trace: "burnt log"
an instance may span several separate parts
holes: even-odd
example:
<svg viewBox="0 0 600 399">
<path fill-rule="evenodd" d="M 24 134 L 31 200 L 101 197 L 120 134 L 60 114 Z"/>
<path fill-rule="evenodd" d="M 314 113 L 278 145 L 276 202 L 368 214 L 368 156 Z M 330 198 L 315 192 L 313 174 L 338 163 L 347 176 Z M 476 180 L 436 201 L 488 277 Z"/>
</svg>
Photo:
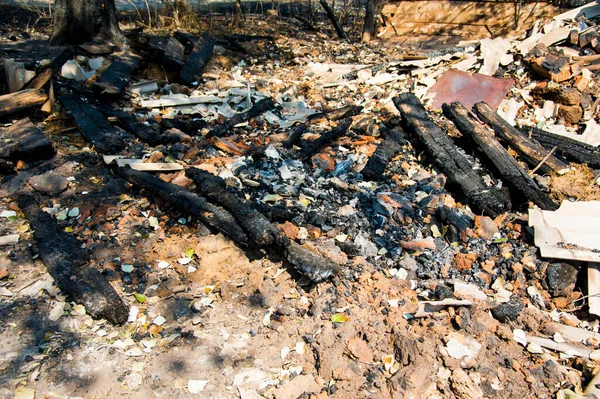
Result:
<svg viewBox="0 0 600 399">
<path fill-rule="evenodd" d="M 34 237 L 37 243 L 38 252 L 48 271 L 63 293 L 84 306 L 88 314 L 95 318 L 104 318 L 116 324 L 122 324 L 127 320 L 129 311 L 127 306 L 102 273 L 88 264 L 88 253 L 81 247 L 81 243 L 74 236 L 67 233 L 59 226 L 54 218 L 42 210 L 34 198 L 29 195 L 21 195 L 18 200 L 19 206 L 34 230 Z"/>
<path fill-rule="evenodd" d="M 600 149 L 590 145 L 571 138 L 541 130 L 534 127 L 531 131 L 532 138 L 538 141 L 543 147 L 550 149 L 556 147 L 558 152 L 568 159 L 580 163 L 584 163 L 593 168 L 600 168 Z"/>
<path fill-rule="evenodd" d="M 194 82 L 200 81 L 205 68 L 212 55 L 215 44 L 215 39 L 205 31 L 196 42 L 192 51 L 189 56 L 180 73 L 180 77 L 181 81 L 188 85 L 190 85 Z"/>
<path fill-rule="evenodd" d="M 308 122 L 315 122 L 325 120 L 335 121 L 348 118 L 357 115 L 361 113 L 364 107 L 362 106 L 351 105 L 349 106 L 343 107 L 335 110 L 320 112 L 312 115 L 308 117 Z"/>
<path fill-rule="evenodd" d="M 169 70 L 174 69 L 179 70 L 183 67 L 184 63 L 185 46 L 180 41 L 173 37 L 166 38 L 164 37 L 151 37 L 149 44 L 149 53 L 151 58 L 158 61 Z"/>
<path fill-rule="evenodd" d="M 270 98 L 266 98 L 259 101 L 246 111 L 234 115 L 233 117 L 218 125 L 208 132 L 205 138 L 209 138 L 214 136 L 219 137 L 223 136 L 236 125 L 247 121 L 275 107 L 274 101 Z"/>
<path fill-rule="evenodd" d="M 302 246 L 295 242 L 291 241 L 285 251 L 286 259 L 301 273 L 315 282 L 321 282 L 338 273 L 340 268 L 338 264 L 309 249 Z"/>
<path fill-rule="evenodd" d="M 450 182 L 458 186 L 464 195 L 471 200 L 476 210 L 495 216 L 510 210 L 511 205 L 509 195 L 506 190 L 487 186 L 464 155 L 460 152 L 448 136 L 428 117 L 425 109 L 417 97 L 410 93 L 404 93 L 392 100 L 401 114 L 405 129 L 414 134 L 427 153 L 434 161 L 437 166 L 447 175 Z"/>
<path fill-rule="evenodd" d="M 260 202 L 258 202 L 253 204 L 257 209 L 260 212 L 264 215 L 272 222 L 280 222 L 291 221 L 297 215 L 286 207 L 281 205 L 270 205 Z"/>
<path fill-rule="evenodd" d="M 378 181 L 382 179 L 386 166 L 401 150 L 406 141 L 402 130 L 398 128 L 389 131 L 383 141 L 378 146 L 376 150 L 370 158 L 361 172 L 365 180 Z"/>
<path fill-rule="evenodd" d="M 207 126 L 207 122 L 202 119 L 198 118 L 163 118 L 161 121 L 161 125 L 166 129 L 175 128 L 191 136 L 195 136 L 199 134 L 199 131 L 203 129 Z"/>
<path fill-rule="evenodd" d="M 46 66 L 42 67 L 37 71 L 35 76 L 23 86 L 21 90 L 34 89 L 42 89 L 61 68 L 65 63 L 73 57 L 74 53 L 71 47 L 64 50 Z"/>
<path fill-rule="evenodd" d="M 544 161 L 539 169 L 545 173 L 558 172 L 569 166 L 552 155 L 548 156 L 548 151 L 541 145 L 532 141 L 523 133 L 511 125 L 501 117 L 485 102 L 479 102 L 474 105 L 473 109 L 480 119 L 489 125 L 495 132 L 500 137 L 512 147 L 530 166 L 535 167 Z"/>
<path fill-rule="evenodd" d="M 97 152 L 105 154 L 111 154 L 116 153 L 125 148 L 125 144 L 119 133 L 96 108 L 86 103 L 79 101 L 74 95 L 62 95 L 59 99 L 68 114 L 72 117 L 79 129 L 90 143 L 94 146 Z"/>
<path fill-rule="evenodd" d="M 5 129 L 0 130 L 0 158 L 12 161 L 22 160 L 27 161 L 36 161 L 52 157 L 54 154 L 54 149 L 51 142 L 43 133 L 43 132 L 32 123 L 29 118 L 24 118 L 16 122 L 9 127 Z"/>
<path fill-rule="evenodd" d="M 278 229 L 271 224 L 269 220 L 256 209 L 251 202 L 243 200 L 233 193 L 227 190 L 225 181 L 219 177 L 205 171 L 195 168 L 190 168 L 186 170 L 186 176 L 193 180 L 196 184 L 196 189 L 201 195 L 225 208 L 233 215 L 237 222 L 246 232 L 249 237 L 256 243 L 261 246 L 272 246 L 270 245 L 286 246 L 289 239 Z"/>
<path fill-rule="evenodd" d="M 462 134 L 471 137 L 490 164 L 510 186 L 536 205 L 545 210 L 554 210 L 558 208 L 557 204 L 552 201 L 539 187 L 531 177 L 496 139 L 493 135 L 482 126 L 462 104 L 458 102 L 450 104 L 442 104 L 442 109 L 445 116 L 449 118 L 457 127 Z"/>
<path fill-rule="evenodd" d="M 333 129 L 322 133 L 321 136 L 316 139 L 309 141 L 302 141 L 302 147 L 298 154 L 298 158 L 303 161 L 306 161 L 315 155 L 332 142 L 343 136 L 352 124 L 352 118 L 348 118 L 343 120 Z"/>
<path fill-rule="evenodd" d="M 232 215 L 224 209 L 210 203 L 205 199 L 181 187 L 171 183 L 166 182 L 148 173 L 137 171 L 127 168 L 119 168 L 118 170 L 121 175 L 130 182 L 148 191 L 153 195 L 162 199 L 167 203 L 180 209 L 196 217 L 204 223 L 211 226 L 229 237 L 237 243 L 246 246 L 248 245 L 248 237 L 237 223 Z"/>
<path fill-rule="evenodd" d="M 117 100 L 122 97 L 131 79 L 131 75 L 134 70 L 138 68 L 139 62 L 136 56 L 130 55 L 114 61 L 113 61 L 106 70 L 102 72 L 98 79 L 92 86 L 92 90 L 100 101 L 109 103 Z"/>
<path fill-rule="evenodd" d="M 27 89 L 0 96 L 0 117 L 8 115 L 37 106 L 43 105 L 48 99 L 48 95 L 45 93 L 37 89 Z"/>
<path fill-rule="evenodd" d="M 284 149 L 285 148 L 289 149 L 291 148 L 298 143 L 300 139 L 306 130 L 307 128 L 307 124 L 305 123 L 301 123 L 290 130 L 287 140 L 283 142 Z"/>
</svg>

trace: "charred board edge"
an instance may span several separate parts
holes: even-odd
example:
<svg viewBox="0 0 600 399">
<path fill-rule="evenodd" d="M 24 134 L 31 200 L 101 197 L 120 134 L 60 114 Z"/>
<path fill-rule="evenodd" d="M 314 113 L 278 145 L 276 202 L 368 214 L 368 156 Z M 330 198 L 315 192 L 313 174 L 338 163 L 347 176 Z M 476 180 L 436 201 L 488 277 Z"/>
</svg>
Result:
<svg viewBox="0 0 600 399">
<path fill-rule="evenodd" d="M 538 141 L 543 147 L 550 148 L 557 147 L 558 151 L 563 154 L 566 158 L 576 162 L 589 164 L 588 165 L 593 168 L 600 168 L 600 151 L 598 148 L 571 138 L 548 132 L 534 127 L 531 131 L 532 138 Z"/>
<path fill-rule="evenodd" d="M 403 131 L 399 128 L 396 128 L 389 131 L 384 139 L 380 143 L 373 154 L 367 162 L 361 173 L 366 180 L 378 181 L 382 179 L 385 170 L 389 162 L 401 151 L 402 147 L 406 142 Z"/>
<path fill-rule="evenodd" d="M 302 147 L 298 154 L 298 158 L 303 161 L 306 161 L 315 155 L 332 142 L 343 136 L 351 126 L 352 122 L 351 117 L 343 120 L 334 128 L 321 134 L 321 136 L 314 140 L 302 142 Z"/>
</svg>

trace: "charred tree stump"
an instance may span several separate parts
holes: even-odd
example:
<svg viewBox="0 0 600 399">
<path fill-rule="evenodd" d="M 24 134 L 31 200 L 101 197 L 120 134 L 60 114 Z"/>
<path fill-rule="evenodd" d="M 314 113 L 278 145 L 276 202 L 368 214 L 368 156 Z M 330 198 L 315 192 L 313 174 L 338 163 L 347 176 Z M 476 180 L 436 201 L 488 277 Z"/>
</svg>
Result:
<svg viewBox="0 0 600 399">
<path fill-rule="evenodd" d="M 341 26 L 340 26 L 334 13 L 332 9 L 325 0 L 319 0 L 320 3 L 326 13 L 328 18 L 334 27 L 337 34 L 340 39 L 346 39 L 346 36 L 344 31 Z"/>
<path fill-rule="evenodd" d="M 48 95 L 40 90 L 34 89 L 28 89 L 0 96 L 0 117 L 1 117 L 25 110 L 32 107 L 43 105 L 48 99 Z"/>
<path fill-rule="evenodd" d="M 375 152 L 370 158 L 361 173 L 366 180 L 378 181 L 382 179 L 386 166 L 401 150 L 406 141 L 404 136 L 404 132 L 400 129 L 395 129 L 389 131 L 383 141 L 378 146 Z"/>
<path fill-rule="evenodd" d="M 116 153 L 125 148 L 125 144 L 118 132 L 97 109 L 90 105 L 82 102 L 72 95 L 62 95 L 60 101 L 69 115 L 73 118 L 79 129 L 90 143 L 94 146 L 97 152 L 105 154 L 111 154 Z"/>
<path fill-rule="evenodd" d="M 375 37 L 376 33 L 376 20 L 377 0 L 367 0 L 365 7 L 365 16 L 361 41 L 366 43 Z"/>
<path fill-rule="evenodd" d="M 133 170 L 126 168 L 119 168 L 120 174 L 130 182 L 141 187 L 156 196 L 161 198 L 169 204 L 189 213 L 229 237 L 237 243 L 246 246 L 248 245 L 248 238 L 242 229 L 237 223 L 231 214 L 224 209 L 210 203 L 203 198 L 181 187 L 171 183 L 168 183 L 148 173 Z"/>
<path fill-rule="evenodd" d="M 49 139 L 43 133 L 40 129 L 33 125 L 29 118 L 25 118 L 16 122 L 9 127 L 0 131 L 0 158 L 12 161 L 22 160 L 27 161 L 36 161 L 48 158 L 54 156 L 54 149 Z"/>
<path fill-rule="evenodd" d="M 203 33 L 196 42 L 193 49 L 188 58 L 180 73 L 180 78 L 185 84 L 190 85 L 194 82 L 200 80 L 206 66 L 212 55 L 213 49 L 215 45 L 215 41 L 213 37 L 207 33 Z"/>
<path fill-rule="evenodd" d="M 129 312 L 128 307 L 101 272 L 88 265 L 88 255 L 81 247 L 81 243 L 72 235 L 65 232 L 50 215 L 41 210 L 34 198 L 25 194 L 18 199 L 18 204 L 32 227 L 40 256 L 50 274 L 56 282 L 61 291 L 86 308 L 86 312 L 95 318 L 105 318 L 113 323 L 122 324 L 127 320 Z"/>
<path fill-rule="evenodd" d="M 21 90 L 34 89 L 42 89 L 61 68 L 65 63 L 73 57 L 74 53 L 71 47 L 69 47 L 61 52 L 51 63 L 39 69 L 34 77 L 30 81 L 25 84 Z"/>
<path fill-rule="evenodd" d="M 291 241 L 264 216 L 257 209 L 253 204 L 240 198 L 227 190 L 225 182 L 219 177 L 195 168 L 191 168 L 186 171 L 186 175 L 193 180 L 201 194 L 230 211 L 236 220 L 256 243 L 268 250 L 281 249 L 285 251 L 286 259 L 300 272 L 316 282 L 321 282 L 339 270 L 339 266 L 333 262 Z"/>
<path fill-rule="evenodd" d="M 502 118 L 485 102 L 479 102 L 473 106 L 474 112 L 479 116 L 481 120 L 488 124 L 495 132 L 499 136 L 516 150 L 530 166 L 535 167 L 544 161 L 540 169 L 543 173 L 557 172 L 569 166 L 552 155 L 548 156 L 548 151 L 540 145 L 532 141 L 524 134 Z"/>
<path fill-rule="evenodd" d="M 463 105 L 457 102 L 455 102 L 450 105 L 443 103 L 442 108 L 444 115 L 450 119 L 464 135 L 470 136 L 490 163 L 509 184 L 526 198 L 543 209 L 548 210 L 554 210 L 559 207 L 544 193 L 541 190 L 535 182 L 519 164 L 493 136 L 493 135 L 481 126 Z"/>
<path fill-rule="evenodd" d="M 352 124 L 352 118 L 348 118 L 341 121 L 336 127 L 329 131 L 322 133 L 320 137 L 314 140 L 302 142 L 302 148 L 299 152 L 298 157 L 301 161 L 306 161 L 315 155 L 332 142 L 343 136 Z"/>
<path fill-rule="evenodd" d="M 236 125 L 247 121 L 275 107 L 274 101 L 270 98 L 266 98 L 259 101 L 248 110 L 234 115 L 233 117 L 218 125 L 208 132 L 205 138 L 209 138 L 214 136 L 219 137 L 223 136 Z"/>
<path fill-rule="evenodd" d="M 563 136 L 545 131 L 534 127 L 531 131 L 532 138 L 538 141 L 546 148 L 550 149 L 556 147 L 558 151 L 568 159 L 577 162 L 586 164 L 593 168 L 600 168 L 600 148 Z"/>
<path fill-rule="evenodd" d="M 138 59 L 135 56 L 131 55 L 130 56 L 119 59 L 111 63 L 109 67 L 101 74 L 96 82 L 92 86 L 92 90 L 100 101 L 109 103 L 117 100 L 122 97 L 131 79 L 131 74 L 139 65 Z"/>
<path fill-rule="evenodd" d="M 495 187 L 489 188 L 477 173 L 464 155 L 460 153 L 452 141 L 427 115 L 426 111 L 417 97 L 410 93 L 404 93 L 392 100 L 401 114 L 406 130 L 414 133 L 428 154 L 436 164 L 448 177 L 449 181 L 457 185 L 472 202 L 475 208 L 492 216 L 496 216 L 509 210 L 511 205 L 509 196 L 505 189 L 499 189 Z"/>
<path fill-rule="evenodd" d="M 307 125 L 306 123 L 302 123 L 292 129 L 289 134 L 287 139 L 283 144 L 284 148 L 290 149 L 291 148 L 298 143 L 300 139 L 306 130 L 307 129 Z"/>
</svg>

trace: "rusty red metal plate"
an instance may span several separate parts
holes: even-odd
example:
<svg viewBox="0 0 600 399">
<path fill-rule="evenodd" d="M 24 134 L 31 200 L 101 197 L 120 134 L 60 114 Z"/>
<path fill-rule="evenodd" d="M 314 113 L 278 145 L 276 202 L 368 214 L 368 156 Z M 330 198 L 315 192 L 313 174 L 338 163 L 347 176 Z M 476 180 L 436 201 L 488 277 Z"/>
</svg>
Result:
<svg viewBox="0 0 600 399">
<path fill-rule="evenodd" d="M 429 89 L 429 93 L 436 93 L 432 104 L 436 109 L 440 109 L 443 103 L 461 102 L 468 110 L 477 102 L 484 101 L 496 110 L 514 83 L 513 79 L 501 79 L 475 73 L 471 74 L 454 69 L 450 69 L 443 74 L 434 85 Z"/>
</svg>

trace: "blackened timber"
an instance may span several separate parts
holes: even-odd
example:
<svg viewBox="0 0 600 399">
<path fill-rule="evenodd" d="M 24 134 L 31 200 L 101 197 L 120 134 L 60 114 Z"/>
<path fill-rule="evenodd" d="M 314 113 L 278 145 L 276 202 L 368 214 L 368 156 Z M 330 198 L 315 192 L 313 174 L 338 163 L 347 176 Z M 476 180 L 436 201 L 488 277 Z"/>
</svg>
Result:
<svg viewBox="0 0 600 399">
<path fill-rule="evenodd" d="M 496 216 L 509 210 L 511 206 L 509 196 L 506 190 L 494 187 L 489 188 L 477 173 L 464 155 L 460 153 L 449 137 L 429 118 L 423 106 L 417 97 L 410 93 L 404 93 L 397 97 L 393 98 L 393 102 L 402 115 L 402 119 L 406 131 L 414 133 L 420 143 L 439 168 L 447 175 L 450 182 L 455 184 L 462 190 L 463 194 L 471 200 L 475 208 L 492 216 Z"/>
<path fill-rule="evenodd" d="M 19 206 L 32 227 L 40 256 L 48 271 L 63 293 L 84 306 L 88 314 L 95 318 L 105 318 L 113 323 L 122 324 L 127 320 L 129 311 L 127 306 L 102 273 L 88 264 L 88 254 L 81 246 L 80 242 L 72 235 L 65 232 L 52 216 L 41 210 L 39 205 L 31 195 L 21 195 L 18 200 Z"/>
<path fill-rule="evenodd" d="M 205 199 L 181 187 L 171 183 L 166 182 L 148 173 L 137 171 L 127 168 L 118 168 L 121 175 L 130 182 L 135 184 L 148 191 L 154 195 L 161 198 L 169 204 L 197 217 L 201 221 L 211 226 L 229 237 L 238 244 L 244 245 L 248 245 L 248 238 L 242 229 L 237 223 L 232 215 L 224 209 L 210 203 Z"/>
<path fill-rule="evenodd" d="M 361 172 L 365 180 L 378 181 L 382 179 L 386 166 L 401 150 L 406 141 L 404 136 L 404 132 L 399 128 L 396 128 L 389 131 L 383 141 L 378 146 L 376 150 L 370 158 Z"/>
<path fill-rule="evenodd" d="M 473 109 L 480 119 L 490 126 L 495 132 L 499 136 L 518 152 L 519 154 L 530 166 L 535 167 L 544 161 L 539 170 L 545 173 L 558 172 L 569 166 L 552 155 L 548 155 L 548 151 L 541 145 L 532 141 L 523 133 L 511 125 L 499 115 L 486 102 L 479 102 L 474 105 Z"/>
<path fill-rule="evenodd" d="M 259 101 L 246 111 L 236 114 L 231 118 L 216 126 L 211 130 L 208 133 L 205 138 L 209 138 L 214 136 L 219 137 L 223 136 L 236 125 L 247 121 L 275 107 L 274 101 L 270 98 L 266 98 Z"/>
<path fill-rule="evenodd" d="M 237 221 L 254 241 L 266 250 L 283 250 L 286 255 L 286 259 L 300 272 L 315 282 L 323 281 L 339 271 L 339 266 L 334 262 L 325 258 L 321 255 L 290 241 L 281 230 L 272 225 L 268 219 L 258 211 L 254 204 L 242 199 L 233 193 L 227 191 L 225 182 L 219 177 L 195 168 L 186 169 L 186 175 L 195 182 L 200 193 L 230 211 Z"/>
<path fill-rule="evenodd" d="M 291 221 L 297 215 L 291 211 L 286 207 L 281 205 L 270 205 L 260 202 L 254 204 L 256 208 L 272 222 L 280 222 Z"/>
<path fill-rule="evenodd" d="M 519 164 L 495 138 L 492 134 L 485 129 L 469 112 L 462 104 L 455 102 L 449 105 L 447 104 L 442 104 L 442 109 L 445 116 L 449 118 L 457 127 L 462 134 L 472 138 L 482 153 L 492 166 L 497 170 L 504 180 L 527 199 L 545 210 L 554 210 L 558 208 L 557 204 L 552 201 L 539 187 L 535 182 Z"/>
<path fill-rule="evenodd" d="M 48 95 L 45 93 L 37 89 L 26 89 L 0 96 L 0 117 L 8 115 L 37 106 L 43 105 L 48 99 Z"/>
<path fill-rule="evenodd" d="M 139 62 L 136 56 L 131 54 L 127 56 L 112 62 L 107 69 L 102 72 L 97 81 L 91 86 L 93 91 L 100 101 L 107 102 L 112 102 L 117 100 L 122 97 L 131 79 L 131 73 L 138 67 Z"/>
<path fill-rule="evenodd" d="M 202 119 L 198 118 L 162 118 L 161 125 L 166 129 L 176 128 L 189 135 L 193 136 L 198 135 L 199 131 L 207 126 L 207 122 Z"/>
<path fill-rule="evenodd" d="M 74 95 L 67 94 L 60 97 L 59 99 L 67 112 L 73 118 L 79 129 L 90 143 L 94 146 L 97 152 L 105 154 L 114 154 L 124 149 L 125 144 L 117 129 L 111 125 L 105 117 L 94 107 L 77 99 Z"/>
<path fill-rule="evenodd" d="M 16 122 L 7 128 L 0 130 L 0 158 L 12 161 L 22 160 L 27 161 L 36 161 L 48 158 L 54 155 L 54 150 L 50 141 L 43 133 L 43 132 L 32 123 L 29 118 L 24 118 Z"/>
<path fill-rule="evenodd" d="M 307 127 L 306 123 L 302 123 L 290 130 L 287 140 L 283 143 L 284 148 L 290 149 L 291 148 L 296 144 L 297 144 L 304 133 L 306 131 Z"/>
<path fill-rule="evenodd" d="M 195 82 L 200 81 L 205 68 L 212 55 L 215 44 L 214 38 L 205 31 L 196 42 L 193 49 L 188 58 L 180 73 L 180 79 L 188 85 L 190 85 Z"/>
<path fill-rule="evenodd" d="M 357 115 L 361 113 L 364 107 L 362 106 L 352 105 L 329 111 L 321 112 L 312 115 L 308 117 L 308 122 L 315 122 L 321 120 L 326 120 L 335 121 L 348 118 Z"/>
<path fill-rule="evenodd" d="M 64 50 L 55 58 L 49 64 L 44 66 L 39 69 L 34 77 L 29 81 L 25 84 L 21 90 L 32 89 L 42 89 L 61 68 L 65 63 L 73 57 L 74 53 L 71 47 Z"/>
<path fill-rule="evenodd" d="M 249 237 L 261 246 L 268 246 L 272 245 L 287 246 L 288 238 L 278 229 L 271 224 L 268 219 L 255 208 L 252 203 L 242 199 L 235 194 L 227 190 L 225 181 L 219 177 L 205 171 L 195 168 L 190 168 L 186 170 L 186 176 L 193 180 L 196 184 L 196 189 L 201 195 L 227 209 L 234 217 L 239 225 L 245 230 Z"/>
<path fill-rule="evenodd" d="M 600 168 L 600 149 L 590 145 L 571 138 L 541 130 L 534 127 L 531 131 L 532 138 L 540 142 L 543 147 L 550 149 L 556 147 L 558 152 L 565 156 L 565 158 L 577 162 L 586 164 L 593 168 Z"/>
<path fill-rule="evenodd" d="M 339 38 L 342 39 L 346 39 L 346 36 L 344 31 L 340 25 L 339 24 L 332 9 L 328 4 L 326 0 L 319 0 L 320 3 L 326 13 L 328 18 L 334 27 Z"/>
<path fill-rule="evenodd" d="M 302 149 L 300 150 L 298 158 L 305 161 L 315 155 L 332 142 L 343 136 L 352 124 L 352 118 L 348 118 L 341 121 L 336 127 L 329 131 L 322 133 L 321 136 L 314 140 L 308 141 L 304 141 L 302 144 Z"/>
</svg>

